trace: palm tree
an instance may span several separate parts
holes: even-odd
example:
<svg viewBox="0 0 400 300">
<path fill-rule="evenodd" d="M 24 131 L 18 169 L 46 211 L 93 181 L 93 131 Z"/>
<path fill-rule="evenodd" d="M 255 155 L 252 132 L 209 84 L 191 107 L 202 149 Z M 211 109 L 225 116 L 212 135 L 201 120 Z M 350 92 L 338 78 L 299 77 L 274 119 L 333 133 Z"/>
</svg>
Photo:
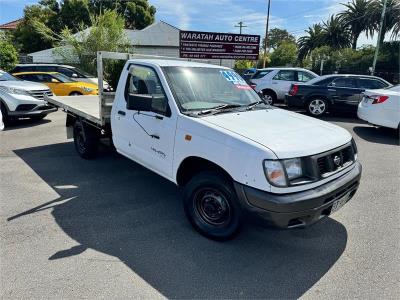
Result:
<svg viewBox="0 0 400 300">
<path fill-rule="evenodd" d="M 314 24 L 306 30 L 305 31 L 308 35 L 300 37 L 297 42 L 299 51 L 298 54 L 298 60 L 301 61 L 310 54 L 312 50 L 321 46 L 322 46 L 323 42 L 323 29 L 321 25 L 322 24 Z"/>
<path fill-rule="evenodd" d="M 364 31 L 374 30 L 374 21 L 370 17 L 372 10 L 371 0 L 351 0 L 353 1 L 346 4 L 342 4 L 348 9 L 339 13 L 338 15 L 342 22 L 343 22 L 344 26 L 348 27 L 351 33 L 352 41 L 351 41 L 353 50 L 357 48 L 357 41 L 361 33 Z"/>
<path fill-rule="evenodd" d="M 382 32 L 380 43 L 383 43 L 386 33 L 392 31 L 392 36 L 391 34 L 392 39 L 396 39 L 396 38 L 400 33 L 400 0 L 387 0 L 387 4 L 386 9 L 385 18 L 383 23 Z M 374 27 L 375 31 L 379 31 L 381 15 L 383 9 L 384 1 L 386 0 L 372 0 L 371 5 L 371 18 L 374 23 Z M 373 36 L 374 31 L 369 31 L 369 35 Z"/>
<path fill-rule="evenodd" d="M 349 30 L 344 24 L 340 18 L 334 15 L 333 15 L 325 22 L 323 22 L 323 36 L 324 44 L 334 49 L 338 49 L 347 48 L 351 46 L 351 38 Z"/>
</svg>

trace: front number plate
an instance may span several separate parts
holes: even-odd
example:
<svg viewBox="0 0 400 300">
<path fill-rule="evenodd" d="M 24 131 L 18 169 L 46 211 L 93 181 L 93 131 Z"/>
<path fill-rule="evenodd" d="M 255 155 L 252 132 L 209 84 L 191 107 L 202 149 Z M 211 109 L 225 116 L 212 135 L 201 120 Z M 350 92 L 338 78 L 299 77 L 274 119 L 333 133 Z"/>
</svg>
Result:
<svg viewBox="0 0 400 300">
<path fill-rule="evenodd" d="M 338 200 L 334 202 L 332 206 L 331 213 L 335 213 L 337 211 L 342 207 L 343 207 L 346 202 L 347 202 L 349 198 L 349 194 L 346 194 L 345 196 Z"/>
</svg>

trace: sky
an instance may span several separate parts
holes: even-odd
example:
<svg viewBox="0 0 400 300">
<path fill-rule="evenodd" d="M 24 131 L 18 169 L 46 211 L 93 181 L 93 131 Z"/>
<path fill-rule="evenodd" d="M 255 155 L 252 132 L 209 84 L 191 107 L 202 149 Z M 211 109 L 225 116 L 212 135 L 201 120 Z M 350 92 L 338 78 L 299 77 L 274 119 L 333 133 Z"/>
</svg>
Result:
<svg viewBox="0 0 400 300">
<path fill-rule="evenodd" d="M 243 28 L 243 33 L 265 35 L 265 29 L 267 10 L 267 4 L 268 0 L 150 0 L 149 2 L 156 7 L 157 11 L 156 16 L 156 20 L 162 20 L 181 29 L 190 30 L 222 32 L 239 32 L 239 28 L 234 26 L 241 20 L 247 27 Z M 296 37 L 304 36 L 304 31 L 309 26 L 315 23 L 325 20 L 331 15 L 341 11 L 343 7 L 342 3 L 349 1 L 347 0 L 271 0 L 270 21 L 270 28 L 278 27 L 286 29 Z M 19 18 L 23 16 L 23 9 L 26 5 L 35 4 L 39 0 L 0 0 L 0 24 L 8 22 Z M 375 43 L 376 39 L 369 39 L 363 34 L 358 41 L 358 46 L 365 44 Z"/>
</svg>

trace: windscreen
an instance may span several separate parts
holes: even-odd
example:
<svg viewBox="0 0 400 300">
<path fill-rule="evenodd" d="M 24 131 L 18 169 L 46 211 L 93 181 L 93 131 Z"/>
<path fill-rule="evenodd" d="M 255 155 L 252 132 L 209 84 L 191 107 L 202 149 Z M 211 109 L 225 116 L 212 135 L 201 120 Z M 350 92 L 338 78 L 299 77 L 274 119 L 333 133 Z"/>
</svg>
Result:
<svg viewBox="0 0 400 300">
<path fill-rule="evenodd" d="M 272 71 L 273 70 L 258 70 L 252 77 L 251 79 L 258 79 L 262 78 L 266 75 Z"/>
<path fill-rule="evenodd" d="M 6 72 L 0 70 L 0 81 L 14 81 L 21 80 L 13 76 Z"/>
<path fill-rule="evenodd" d="M 56 73 L 58 74 L 52 74 L 52 76 L 58 80 L 63 83 L 73 82 L 75 81 L 70 78 L 60 73 Z"/>
<path fill-rule="evenodd" d="M 238 74 L 233 71 L 228 69 L 193 67 L 163 67 L 164 71 L 170 86 L 178 104 L 183 111 L 199 110 L 208 109 L 222 105 L 238 105 L 245 106 L 260 100 L 259 96 L 253 90 Z"/>
<path fill-rule="evenodd" d="M 95 78 L 95 76 L 93 76 L 93 75 L 86 72 L 80 69 L 76 68 L 73 68 L 75 69 L 71 69 L 78 75 L 78 78 Z"/>
</svg>

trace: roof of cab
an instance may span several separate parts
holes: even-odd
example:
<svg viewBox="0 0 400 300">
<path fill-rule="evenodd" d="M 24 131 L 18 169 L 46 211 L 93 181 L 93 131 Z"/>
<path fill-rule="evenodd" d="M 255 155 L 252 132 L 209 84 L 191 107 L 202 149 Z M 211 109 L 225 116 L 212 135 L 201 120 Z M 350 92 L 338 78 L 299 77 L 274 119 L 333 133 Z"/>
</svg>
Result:
<svg viewBox="0 0 400 300">
<path fill-rule="evenodd" d="M 222 66 L 204 63 L 189 61 L 182 60 L 158 59 L 131 59 L 128 61 L 132 63 L 139 62 L 154 65 L 161 67 L 191 67 L 208 68 L 229 69 L 229 68 Z"/>
<path fill-rule="evenodd" d="M 61 74 L 57 72 L 52 72 L 36 71 L 30 71 L 28 72 L 18 72 L 11 74 L 14 75 L 23 75 L 40 74 L 48 74 L 52 75 L 57 74 Z"/>
</svg>

